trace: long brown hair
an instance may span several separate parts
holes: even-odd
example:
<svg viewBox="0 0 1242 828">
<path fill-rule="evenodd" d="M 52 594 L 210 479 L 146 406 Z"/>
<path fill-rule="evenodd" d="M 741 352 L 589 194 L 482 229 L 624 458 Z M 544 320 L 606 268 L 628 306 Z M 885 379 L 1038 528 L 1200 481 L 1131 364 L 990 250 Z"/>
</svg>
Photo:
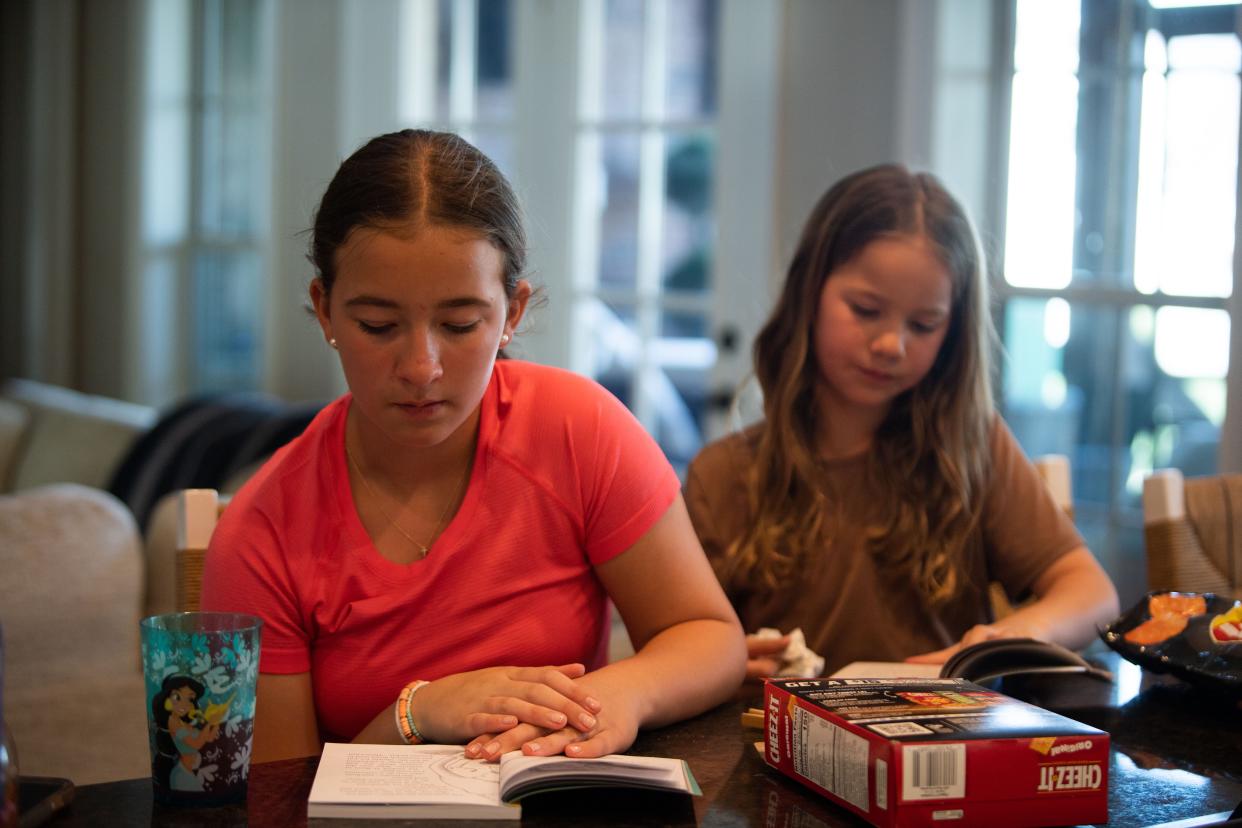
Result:
<svg viewBox="0 0 1242 828">
<path fill-rule="evenodd" d="M 914 234 L 925 236 L 941 258 L 952 278 L 952 311 L 946 336 L 930 371 L 917 386 L 897 397 L 875 436 L 867 470 L 885 495 L 881 518 L 865 530 L 871 553 L 883 556 L 888 571 L 913 581 L 931 605 L 950 600 L 961 588 L 961 560 L 965 545 L 978 520 L 978 506 L 989 465 L 988 436 L 993 411 L 989 353 L 995 338 L 989 311 L 984 261 L 978 237 L 964 209 L 931 174 L 912 173 L 899 165 L 882 165 L 851 174 L 829 189 L 811 212 L 792 260 L 778 302 L 754 343 L 754 370 L 764 396 L 764 412 L 748 486 L 752 523 L 731 548 L 723 575 L 743 574 L 770 587 L 787 578 L 823 531 L 829 508 L 816 451 L 816 430 L 824 425 L 815 401 L 819 373 L 813 346 L 822 289 L 831 274 L 878 238 Z"/>
</svg>

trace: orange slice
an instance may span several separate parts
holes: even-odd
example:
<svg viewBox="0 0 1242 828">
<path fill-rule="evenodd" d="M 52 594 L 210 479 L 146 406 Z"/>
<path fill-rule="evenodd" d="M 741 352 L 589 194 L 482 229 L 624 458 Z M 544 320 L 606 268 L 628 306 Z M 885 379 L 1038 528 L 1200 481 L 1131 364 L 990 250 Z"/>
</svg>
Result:
<svg viewBox="0 0 1242 828">
<path fill-rule="evenodd" d="M 1178 615 L 1188 617 L 1203 614 L 1207 611 L 1205 598 L 1200 594 L 1169 592 L 1151 596 L 1149 600 L 1149 613 L 1154 617 L 1165 615 Z"/>
<path fill-rule="evenodd" d="M 1182 632 L 1188 624 L 1188 616 L 1166 614 L 1154 617 L 1125 633 L 1124 640 L 1141 645 L 1149 645 L 1162 642 Z"/>
</svg>

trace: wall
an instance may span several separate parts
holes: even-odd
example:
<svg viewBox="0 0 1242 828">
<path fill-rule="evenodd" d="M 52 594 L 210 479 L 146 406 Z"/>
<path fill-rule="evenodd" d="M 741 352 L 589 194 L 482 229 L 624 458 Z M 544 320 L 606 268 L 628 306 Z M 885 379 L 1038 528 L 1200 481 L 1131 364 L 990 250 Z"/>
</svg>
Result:
<svg viewBox="0 0 1242 828">
<path fill-rule="evenodd" d="M 786 4 L 781 55 L 781 81 L 779 110 L 776 215 L 776 238 L 779 260 L 784 264 L 794 248 L 803 220 L 825 188 L 842 176 L 863 167 L 897 158 L 899 39 L 899 3 L 894 0 L 854 0 L 826 3 L 815 0 L 792 0 Z"/>
</svg>

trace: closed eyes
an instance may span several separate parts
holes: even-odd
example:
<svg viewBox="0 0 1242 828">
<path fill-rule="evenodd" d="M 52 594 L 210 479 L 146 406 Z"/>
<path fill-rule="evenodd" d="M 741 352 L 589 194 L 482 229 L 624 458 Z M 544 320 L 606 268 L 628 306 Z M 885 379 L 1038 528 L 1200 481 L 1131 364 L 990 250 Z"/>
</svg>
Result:
<svg viewBox="0 0 1242 828">
<path fill-rule="evenodd" d="M 910 323 L 910 327 L 917 333 L 922 334 L 929 334 L 933 333 L 939 329 L 941 323 L 937 322 L 932 323 L 915 321 Z"/>
<path fill-rule="evenodd" d="M 878 316 L 879 311 L 874 308 L 851 303 L 849 306 L 854 315 L 864 319 L 872 319 Z"/>
<path fill-rule="evenodd" d="M 911 330 L 920 335 L 934 334 L 941 326 L 943 321 L 938 319 L 929 321 L 917 320 L 911 320 L 907 323 Z M 882 312 L 877 308 L 853 303 L 849 303 L 850 310 L 857 318 L 865 320 L 874 320 L 880 317 Z"/>
<path fill-rule="evenodd" d="M 387 334 L 396 327 L 392 324 L 372 324 L 361 321 L 356 322 L 360 330 L 364 333 L 371 336 L 381 336 Z"/>
<path fill-rule="evenodd" d="M 375 324 L 358 320 L 357 325 L 362 332 L 370 336 L 379 337 L 392 333 L 398 327 L 393 323 L 383 323 Z M 476 320 L 468 323 L 443 323 L 444 330 L 453 335 L 465 335 L 477 329 L 482 320 Z"/>
</svg>

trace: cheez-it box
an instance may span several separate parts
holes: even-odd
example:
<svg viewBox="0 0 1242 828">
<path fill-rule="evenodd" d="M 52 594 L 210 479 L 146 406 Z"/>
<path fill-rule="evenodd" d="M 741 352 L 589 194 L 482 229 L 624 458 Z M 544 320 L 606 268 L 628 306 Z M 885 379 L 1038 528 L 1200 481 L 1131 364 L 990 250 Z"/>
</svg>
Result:
<svg viewBox="0 0 1242 828">
<path fill-rule="evenodd" d="M 1014 826 L 1043 826 L 1107 822 L 1109 734 L 961 679 L 770 679 L 765 686 L 765 758 L 769 764 L 878 826 Z"/>
</svg>

